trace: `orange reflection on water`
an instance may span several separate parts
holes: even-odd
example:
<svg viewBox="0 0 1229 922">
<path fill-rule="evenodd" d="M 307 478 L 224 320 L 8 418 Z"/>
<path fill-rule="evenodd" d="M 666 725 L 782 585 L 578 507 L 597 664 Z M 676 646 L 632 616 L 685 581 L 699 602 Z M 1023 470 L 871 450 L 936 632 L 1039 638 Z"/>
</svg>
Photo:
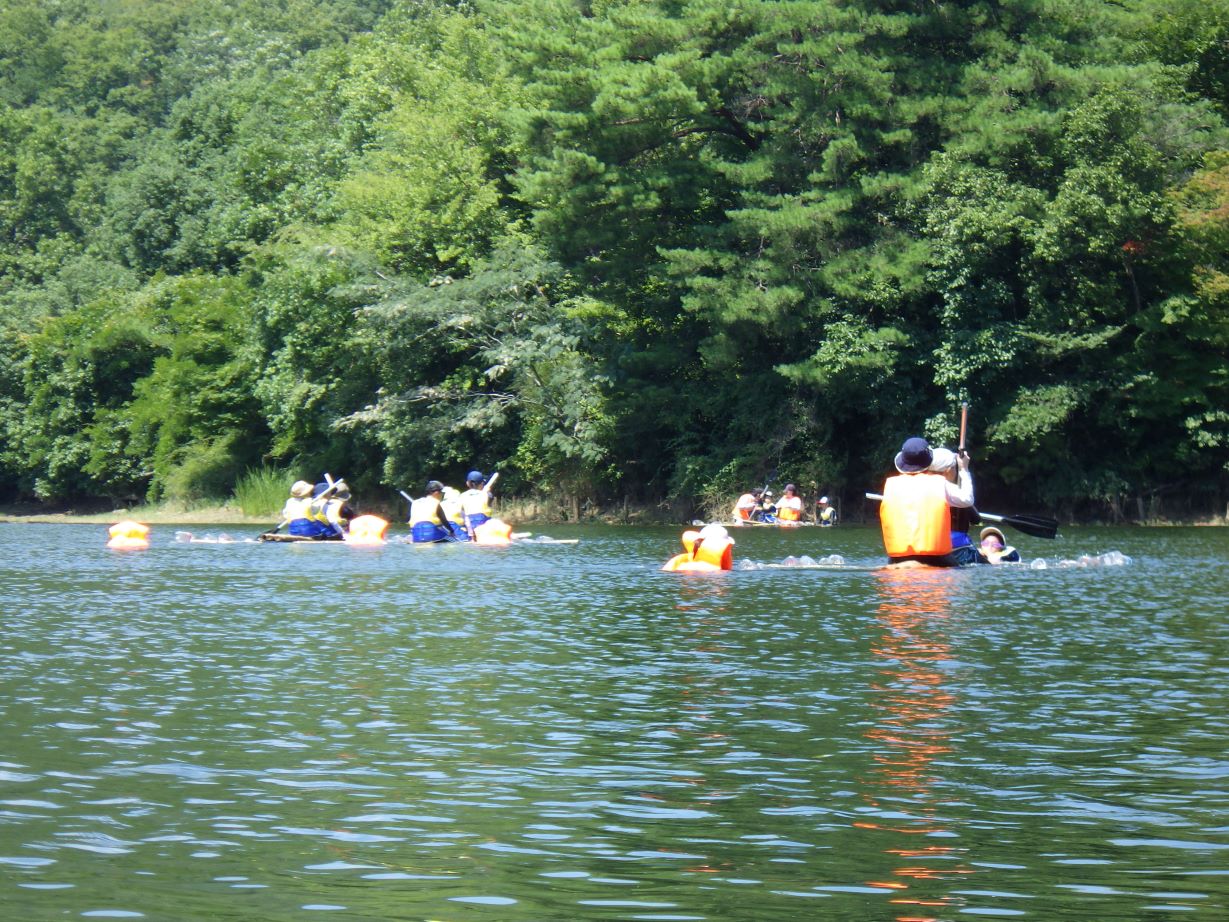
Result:
<svg viewBox="0 0 1229 922">
<path fill-rule="evenodd" d="M 920 845 L 913 837 L 952 833 L 939 814 L 940 801 L 934 790 L 939 778 L 934 762 L 952 751 L 952 709 L 959 699 L 946 686 L 942 664 L 952 659 L 948 634 L 952 589 L 962 574 L 944 568 L 877 570 L 881 600 L 876 613 L 882 634 L 872 646 L 872 653 L 882 661 L 878 676 L 871 686 L 871 704 L 879 718 L 864 735 L 878 746 L 873 758 L 875 769 L 864 778 L 869 804 L 906 815 L 899 818 L 858 821 L 854 826 L 877 832 L 890 840 L 883 851 L 901 863 L 893 868 L 891 880 L 867 883 L 896 891 L 889 902 L 909 913 L 895 915 L 896 922 L 933 922 L 934 916 L 913 914 L 920 909 L 950 907 L 961 902 L 933 883 L 960 879 L 973 872 L 963 861 L 964 849 L 949 845 Z"/>
</svg>

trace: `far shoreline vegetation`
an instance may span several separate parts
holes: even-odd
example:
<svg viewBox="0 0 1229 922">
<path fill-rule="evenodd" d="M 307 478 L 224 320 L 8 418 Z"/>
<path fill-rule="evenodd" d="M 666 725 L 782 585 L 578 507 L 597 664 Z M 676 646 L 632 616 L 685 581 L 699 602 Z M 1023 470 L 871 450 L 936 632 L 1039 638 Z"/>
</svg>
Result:
<svg viewBox="0 0 1229 922">
<path fill-rule="evenodd" d="M 277 512 L 266 515 L 245 513 L 235 502 L 220 504 L 205 504 L 186 508 L 173 504 L 164 504 L 111 508 L 105 503 L 91 504 L 87 507 L 47 509 L 40 504 L 0 505 L 0 522 L 35 524 L 90 524 L 109 525 L 128 518 L 152 526 L 189 525 L 211 527 L 251 528 L 263 531 L 277 523 Z M 734 503 L 731 495 L 729 505 L 708 512 L 690 505 L 653 504 L 635 505 L 628 503 L 604 507 L 584 506 L 577 517 L 575 510 L 547 498 L 510 500 L 496 503 L 498 513 L 517 525 L 590 524 L 641 526 L 685 525 L 697 518 L 714 521 L 729 521 L 728 508 Z M 1168 518 L 1090 517 L 1063 520 L 1061 524 L 1088 527 L 1114 525 L 1120 526 L 1179 527 L 1190 526 L 1229 527 L 1228 508 L 1225 515 L 1172 519 Z M 383 516 L 395 525 L 405 524 L 406 508 L 389 503 L 360 503 L 361 512 Z M 868 502 L 862 507 L 843 511 L 843 525 L 877 525 L 876 504 Z M 809 514 L 803 521 L 814 521 Z"/>
<path fill-rule="evenodd" d="M 250 479 L 343 474 L 364 507 L 400 522 L 397 494 L 436 479 L 458 484 L 470 468 L 500 472 L 503 509 L 525 521 L 673 522 L 722 517 L 734 495 L 778 476 L 796 481 L 809 502 L 827 493 L 853 523 L 905 437 L 956 446 L 958 406 L 967 401 L 979 506 L 1076 522 L 1225 523 L 1229 486 L 1229 0 L 1083 0 L 907 4 L 892 0 L 610 0 L 136 0 L 12 0 L 0 14 L 0 502 L 15 518 L 101 521 L 123 508 L 155 518 L 226 515 Z"/>
</svg>

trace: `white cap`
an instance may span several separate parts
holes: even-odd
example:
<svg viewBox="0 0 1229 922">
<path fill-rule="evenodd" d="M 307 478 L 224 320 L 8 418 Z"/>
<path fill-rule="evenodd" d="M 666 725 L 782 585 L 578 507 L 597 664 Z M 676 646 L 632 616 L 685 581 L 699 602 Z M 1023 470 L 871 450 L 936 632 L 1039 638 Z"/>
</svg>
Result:
<svg viewBox="0 0 1229 922">
<path fill-rule="evenodd" d="M 955 452 L 945 448 L 935 448 L 932 452 L 933 457 L 928 469 L 933 472 L 943 472 L 947 471 L 957 464 L 957 456 Z"/>
<path fill-rule="evenodd" d="M 710 524 L 704 526 L 699 533 L 699 537 L 703 540 L 716 539 L 728 541 L 730 544 L 734 544 L 726 528 L 719 524 Z"/>
<path fill-rule="evenodd" d="M 818 501 L 821 504 L 825 504 L 829 503 L 829 498 L 826 496 L 821 496 Z"/>
</svg>

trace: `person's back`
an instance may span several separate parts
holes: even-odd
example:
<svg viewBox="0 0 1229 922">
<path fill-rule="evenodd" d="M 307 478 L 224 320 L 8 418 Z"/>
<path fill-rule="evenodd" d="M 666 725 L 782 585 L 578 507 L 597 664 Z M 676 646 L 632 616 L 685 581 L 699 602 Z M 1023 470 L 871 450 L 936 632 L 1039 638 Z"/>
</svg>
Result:
<svg viewBox="0 0 1229 922">
<path fill-rule="evenodd" d="M 411 542 L 416 543 L 437 543 L 452 540 L 452 532 L 441 503 L 444 487 L 439 481 L 429 481 L 426 486 L 426 495 L 412 501 L 410 510 Z"/>
<path fill-rule="evenodd" d="M 478 471 L 474 470 L 467 475 L 466 482 L 467 488 L 460 496 L 460 501 L 465 517 L 465 523 L 471 539 L 476 539 L 475 530 L 490 519 L 492 512 L 490 505 L 490 494 L 486 486 L 487 481 L 485 475 Z"/>
<path fill-rule="evenodd" d="M 913 562 L 934 566 L 956 566 L 981 560 L 974 547 L 952 548 L 951 507 L 971 507 L 973 502 L 972 480 L 964 458 L 958 459 L 960 483 L 952 485 L 944 475 L 929 470 L 935 456 L 923 438 L 914 437 L 906 440 L 894 461 L 899 474 L 886 479 L 880 513 L 885 549 L 892 565 Z"/>
<path fill-rule="evenodd" d="M 753 490 L 740 496 L 733 507 L 733 518 L 737 521 L 748 521 L 752 520 L 760 504 L 761 490 Z"/>
<path fill-rule="evenodd" d="M 291 487 L 291 496 L 287 500 L 281 513 L 282 521 L 286 523 L 288 532 L 291 536 L 306 538 L 316 538 L 322 533 L 323 525 L 318 521 L 313 513 L 313 485 L 305 481 L 298 481 Z"/>
</svg>

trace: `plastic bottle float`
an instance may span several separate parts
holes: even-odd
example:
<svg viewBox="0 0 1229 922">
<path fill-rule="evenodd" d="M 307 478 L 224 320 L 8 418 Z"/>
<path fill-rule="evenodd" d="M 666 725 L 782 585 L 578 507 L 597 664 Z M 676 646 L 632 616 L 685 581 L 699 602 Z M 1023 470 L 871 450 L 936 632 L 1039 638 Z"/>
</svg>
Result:
<svg viewBox="0 0 1229 922">
<path fill-rule="evenodd" d="M 690 530 L 684 532 L 681 539 L 685 552 L 670 559 L 663 567 L 663 571 L 698 572 L 714 572 L 732 569 L 732 549 L 735 543 L 722 525 L 705 525 L 700 531 Z"/>
<path fill-rule="evenodd" d="M 482 545 L 507 545 L 512 543 L 512 526 L 498 518 L 490 518 L 474 529 L 474 535 L 475 543 Z"/>
<path fill-rule="evenodd" d="M 349 522 L 349 530 L 345 538 L 345 543 L 354 546 L 378 546 L 386 543 L 385 534 L 390 523 L 381 517 L 373 515 L 360 515 Z"/>
<path fill-rule="evenodd" d="M 130 520 L 124 520 L 109 527 L 109 539 L 106 547 L 113 549 L 145 549 L 149 547 L 149 526 Z"/>
</svg>

